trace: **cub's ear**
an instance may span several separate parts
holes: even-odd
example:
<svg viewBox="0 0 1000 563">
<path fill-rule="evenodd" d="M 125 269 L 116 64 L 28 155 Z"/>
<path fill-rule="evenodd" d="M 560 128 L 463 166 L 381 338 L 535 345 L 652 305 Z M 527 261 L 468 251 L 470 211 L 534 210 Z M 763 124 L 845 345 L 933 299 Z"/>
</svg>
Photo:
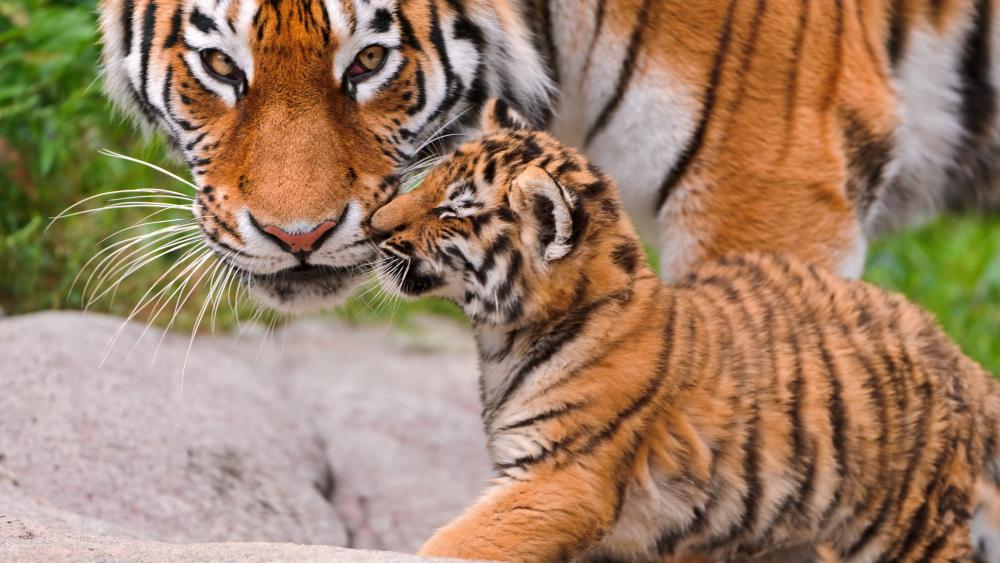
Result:
<svg viewBox="0 0 1000 563">
<path fill-rule="evenodd" d="M 541 256 L 545 262 L 551 262 L 563 258 L 573 250 L 574 208 L 576 201 L 575 196 L 563 188 L 554 178 L 541 168 L 536 166 L 530 166 L 513 180 L 511 192 L 511 205 L 524 223 L 530 226 L 533 233 L 529 235 L 537 245 Z"/>
<path fill-rule="evenodd" d="M 484 104 L 481 127 L 484 131 L 489 132 L 495 131 L 499 129 L 531 129 L 533 128 L 530 122 L 515 110 L 504 100 L 497 98 L 492 98 Z"/>
</svg>

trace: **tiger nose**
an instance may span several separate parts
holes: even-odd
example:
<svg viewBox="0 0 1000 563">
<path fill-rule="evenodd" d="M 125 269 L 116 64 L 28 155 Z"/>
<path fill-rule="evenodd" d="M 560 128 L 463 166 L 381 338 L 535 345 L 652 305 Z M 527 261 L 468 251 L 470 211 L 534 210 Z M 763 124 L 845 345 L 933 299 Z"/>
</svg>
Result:
<svg viewBox="0 0 1000 563">
<path fill-rule="evenodd" d="M 337 224 L 336 220 L 326 220 L 307 232 L 298 232 L 294 233 L 286 231 L 276 226 L 257 226 L 261 231 L 267 235 L 284 250 L 293 254 L 303 259 L 318 248 L 326 235 L 330 234 Z"/>
</svg>

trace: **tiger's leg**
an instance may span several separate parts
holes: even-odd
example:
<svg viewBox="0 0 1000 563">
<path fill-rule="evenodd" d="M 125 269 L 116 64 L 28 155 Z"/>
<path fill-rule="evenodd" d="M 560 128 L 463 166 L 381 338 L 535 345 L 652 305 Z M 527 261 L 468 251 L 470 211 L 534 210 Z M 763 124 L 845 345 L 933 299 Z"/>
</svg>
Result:
<svg viewBox="0 0 1000 563">
<path fill-rule="evenodd" d="M 886 73 L 882 46 L 870 39 L 881 24 L 876 10 L 867 10 L 864 19 L 838 2 L 788 2 L 785 9 L 757 10 L 761 5 L 733 3 L 712 58 L 706 64 L 699 87 L 703 93 L 697 127 L 659 188 L 657 213 L 663 253 L 662 268 L 665 278 L 679 278 L 697 263 L 733 252 L 759 251 L 789 253 L 852 278 L 861 276 L 866 249 L 865 226 L 886 186 L 896 173 L 893 139 L 898 124 L 897 97 Z"/>
<path fill-rule="evenodd" d="M 862 228 L 854 212 L 836 184 L 754 177 L 749 175 L 737 183 L 724 184 L 695 177 L 683 183 L 666 202 L 659 215 L 661 230 L 661 274 L 669 281 L 677 280 L 698 264 L 730 253 L 754 251 L 790 253 L 801 259 L 822 265 L 849 278 L 859 278 L 862 272 L 867 244 Z"/>
<path fill-rule="evenodd" d="M 615 488 L 609 477 L 567 469 L 546 478 L 508 482 L 491 489 L 463 514 L 434 534 L 419 551 L 420 555 L 458 558 L 525 562 L 567 560 L 579 555 L 601 538 L 612 525 L 616 500 Z"/>
</svg>

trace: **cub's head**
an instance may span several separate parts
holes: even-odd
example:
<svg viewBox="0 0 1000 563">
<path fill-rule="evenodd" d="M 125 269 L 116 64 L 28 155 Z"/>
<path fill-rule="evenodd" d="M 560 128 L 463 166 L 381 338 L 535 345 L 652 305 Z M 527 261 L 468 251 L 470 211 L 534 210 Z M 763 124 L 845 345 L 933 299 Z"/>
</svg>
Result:
<svg viewBox="0 0 1000 563">
<path fill-rule="evenodd" d="M 149 127 L 163 132 L 188 165 L 199 189 L 193 207 L 206 241 L 264 303 L 285 310 L 316 309 L 342 298 L 375 252 L 366 234 L 370 214 L 394 195 L 395 178 L 434 147 L 447 146 L 448 131 L 471 125 L 490 92 L 502 91 L 535 119 L 541 119 L 549 103 L 550 83 L 513 4 L 387 0 L 101 0 L 106 88 L 118 105 Z"/>
<path fill-rule="evenodd" d="M 546 133 L 526 129 L 524 121 L 503 102 L 490 102 L 483 113 L 485 136 L 463 145 L 429 173 L 417 189 L 399 196 L 373 215 L 372 228 L 382 233 L 378 270 L 381 284 L 390 290 L 409 296 L 436 295 L 458 303 L 475 323 L 515 326 L 547 316 L 551 311 L 572 302 L 575 295 L 589 287 L 617 286 L 643 268 L 639 243 L 627 218 L 621 212 L 613 183 L 575 151 L 563 146 Z"/>
</svg>

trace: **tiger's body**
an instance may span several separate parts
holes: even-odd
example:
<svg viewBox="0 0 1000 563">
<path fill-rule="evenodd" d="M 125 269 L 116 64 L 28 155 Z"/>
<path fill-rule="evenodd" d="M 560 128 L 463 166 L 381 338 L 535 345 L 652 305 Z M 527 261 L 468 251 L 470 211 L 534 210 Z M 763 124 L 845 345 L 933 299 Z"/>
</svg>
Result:
<svg viewBox="0 0 1000 563">
<path fill-rule="evenodd" d="M 188 164 L 199 187 L 194 209 L 209 244 L 265 304 L 285 310 L 316 309 L 344 299 L 373 255 L 364 228 L 372 213 L 391 196 L 392 179 L 458 139 L 452 135 L 471 127 L 486 98 L 498 95 L 603 166 L 622 185 L 623 203 L 641 229 L 661 249 L 663 274 L 676 279 L 701 261 L 735 251 L 760 250 L 787 252 L 850 276 L 860 275 L 868 239 L 888 225 L 905 223 L 950 205 L 985 206 L 1000 199 L 996 181 L 998 130 L 996 92 L 1000 25 L 990 0 L 160 0 L 102 0 L 106 87 L 120 106 L 165 133 Z"/>
<path fill-rule="evenodd" d="M 902 298 L 861 282 L 848 281 L 799 260 L 760 254 L 726 257 L 700 267 L 678 284 L 665 286 L 645 264 L 637 238 L 608 177 L 544 133 L 509 129 L 517 123 L 501 103 L 488 111 L 486 137 L 467 144 L 429 174 L 420 187 L 393 200 L 372 217 L 381 239 L 383 284 L 405 295 L 437 295 L 457 302 L 472 319 L 480 355 L 483 418 L 497 478 L 488 491 L 459 518 L 436 533 L 420 552 L 430 555 L 520 561 L 593 560 L 687 560 L 730 561 L 820 545 L 846 561 L 953 561 L 971 557 L 974 545 L 986 562 L 1000 556 L 984 529 L 1000 477 L 996 447 L 1000 425 L 1000 387 L 948 340 L 931 318 Z"/>
</svg>

